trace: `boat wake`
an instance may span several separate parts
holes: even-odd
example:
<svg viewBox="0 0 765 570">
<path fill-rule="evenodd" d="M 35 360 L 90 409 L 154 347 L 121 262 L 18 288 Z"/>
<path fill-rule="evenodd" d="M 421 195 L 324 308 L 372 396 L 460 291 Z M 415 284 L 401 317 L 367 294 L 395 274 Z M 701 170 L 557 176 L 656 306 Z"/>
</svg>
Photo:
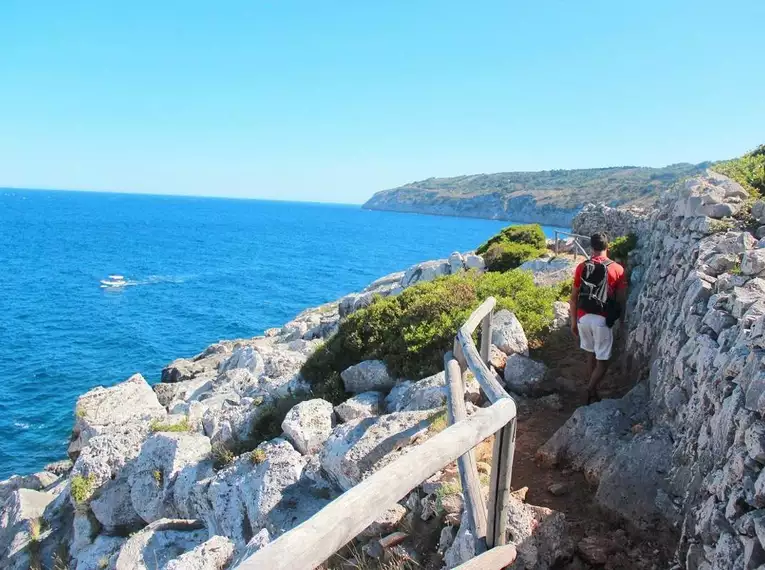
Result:
<svg viewBox="0 0 765 570">
<path fill-rule="evenodd" d="M 120 290 L 126 287 L 159 284 L 180 284 L 185 282 L 191 277 L 187 276 L 173 276 L 155 275 L 149 276 L 143 279 L 128 279 L 120 275 L 111 275 L 107 279 L 100 280 L 100 288 L 108 290 Z"/>
</svg>

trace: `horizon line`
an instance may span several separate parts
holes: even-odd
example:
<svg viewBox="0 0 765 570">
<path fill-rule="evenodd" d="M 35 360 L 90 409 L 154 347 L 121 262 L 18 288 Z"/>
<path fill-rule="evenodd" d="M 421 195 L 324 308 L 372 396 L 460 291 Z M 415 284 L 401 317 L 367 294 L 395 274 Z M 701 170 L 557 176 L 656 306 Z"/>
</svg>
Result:
<svg viewBox="0 0 765 570">
<path fill-rule="evenodd" d="M 293 200 L 248 196 L 233 196 L 201 194 L 186 194 L 164 193 L 149 191 L 111 190 L 81 189 L 49 188 L 35 188 L 11 186 L 4 186 L 0 185 L 0 191 L 41 192 L 79 193 L 92 194 L 112 194 L 138 196 L 161 197 L 194 198 L 232 200 L 241 200 L 270 202 L 293 203 L 347 206 L 362 206 L 364 202 L 355 203 L 351 202 L 344 202 L 291 199 Z"/>
</svg>

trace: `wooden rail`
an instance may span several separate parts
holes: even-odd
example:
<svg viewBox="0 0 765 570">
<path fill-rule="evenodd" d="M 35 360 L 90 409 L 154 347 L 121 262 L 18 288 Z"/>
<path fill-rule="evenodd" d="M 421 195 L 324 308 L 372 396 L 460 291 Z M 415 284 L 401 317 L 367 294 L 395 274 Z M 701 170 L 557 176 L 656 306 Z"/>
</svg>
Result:
<svg viewBox="0 0 765 570">
<path fill-rule="evenodd" d="M 506 545 L 506 524 L 514 448 L 517 409 L 514 401 L 502 387 L 488 363 L 491 343 L 491 319 L 496 301 L 489 297 L 470 317 L 461 328 L 455 340 L 455 357 L 451 352 L 445 355 L 445 373 L 447 382 L 449 427 L 423 443 L 412 448 L 404 455 L 347 491 L 309 519 L 283 535 L 239 565 L 241 570 L 277 570 L 312 569 L 321 564 L 366 528 L 394 504 L 439 470 L 457 460 L 471 533 L 476 537 L 477 558 L 459 567 L 464 570 L 497 570 L 511 564 L 515 557 L 515 548 Z M 487 509 L 480 485 L 473 448 L 492 435 L 495 437 L 489 505 Z M 464 396 L 464 374 L 471 371 L 492 405 L 467 417 Z M 480 323 L 482 327 L 481 354 L 471 338 Z"/>
</svg>

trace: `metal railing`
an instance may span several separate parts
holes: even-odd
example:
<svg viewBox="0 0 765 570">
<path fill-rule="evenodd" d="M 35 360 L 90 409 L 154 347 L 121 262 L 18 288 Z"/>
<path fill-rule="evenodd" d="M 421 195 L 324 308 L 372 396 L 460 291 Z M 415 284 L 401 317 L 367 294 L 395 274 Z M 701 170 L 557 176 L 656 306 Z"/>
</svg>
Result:
<svg viewBox="0 0 765 570">
<path fill-rule="evenodd" d="M 555 239 L 554 251 L 557 257 L 559 253 L 560 234 L 574 238 L 574 250 L 575 262 L 577 257 L 580 252 L 586 259 L 590 255 L 587 250 L 589 246 L 590 237 L 563 231 L 555 230 L 554 233 L 554 241 Z M 588 245 L 587 247 L 583 246 L 580 240 L 585 240 Z"/>
<path fill-rule="evenodd" d="M 316 568 L 429 477 L 457 459 L 470 529 L 476 539 L 476 557 L 458 568 L 463 569 L 499 570 L 515 561 L 516 551 L 512 545 L 507 545 L 507 524 L 516 429 L 517 405 L 499 382 L 495 373 L 489 367 L 492 316 L 496 301 L 490 297 L 468 318 L 456 335 L 453 352 L 447 353 L 444 358 L 448 393 L 448 427 L 347 491 L 309 519 L 280 537 L 238 565 L 241 570 L 300 570 Z M 474 450 L 477 445 L 493 435 L 494 441 L 488 509 L 481 492 Z M 464 396 L 465 391 L 464 376 L 468 371 L 472 372 L 491 405 L 467 417 Z M 479 354 L 471 336 L 481 324 L 481 349 Z"/>
</svg>

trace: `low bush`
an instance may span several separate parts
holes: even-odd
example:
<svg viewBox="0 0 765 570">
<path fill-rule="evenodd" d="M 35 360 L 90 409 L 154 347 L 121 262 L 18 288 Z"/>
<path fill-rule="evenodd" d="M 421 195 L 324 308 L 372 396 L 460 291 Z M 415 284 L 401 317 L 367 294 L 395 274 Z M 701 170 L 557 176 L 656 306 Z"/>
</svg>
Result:
<svg viewBox="0 0 765 570">
<path fill-rule="evenodd" d="M 765 144 L 738 158 L 718 163 L 712 166 L 712 169 L 731 178 L 740 184 L 754 197 L 760 197 L 765 196 Z"/>
<path fill-rule="evenodd" d="M 92 475 L 87 477 L 80 475 L 75 475 L 70 482 L 70 494 L 76 505 L 78 505 L 89 499 L 92 494 L 94 489 L 95 479 Z"/>
<path fill-rule="evenodd" d="M 337 333 L 309 357 L 301 371 L 303 376 L 312 384 L 314 393 L 331 394 L 322 396 L 336 403 L 345 397 L 339 375 L 341 371 L 364 360 L 375 359 L 383 360 L 392 374 L 401 378 L 419 379 L 442 370 L 444 353 L 451 348 L 457 330 L 477 306 L 489 296 L 494 296 L 498 303 L 498 310 L 505 308 L 514 312 L 522 324 L 528 338 L 533 341 L 543 337 L 553 318 L 552 303 L 565 294 L 565 284 L 551 287 L 536 287 L 530 272 L 514 270 L 503 273 L 461 273 L 410 287 L 397 296 L 376 299 L 370 306 L 355 312 L 342 322 Z"/>
<path fill-rule="evenodd" d="M 213 461 L 213 467 L 216 471 L 224 468 L 230 464 L 236 457 L 232 450 L 223 443 L 221 442 L 217 442 L 212 445 L 211 452 L 211 457 Z"/>
<path fill-rule="evenodd" d="M 532 245 L 511 243 L 504 242 L 502 243 L 496 243 L 490 246 L 483 256 L 488 271 L 493 272 L 502 272 L 517 268 L 526 261 L 538 258 L 544 251 Z"/>
<path fill-rule="evenodd" d="M 540 225 L 538 224 L 530 224 L 528 225 L 522 225 L 508 226 L 492 237 L 479 247 L 476 252 L 481 255 L 488 251 L 491 246 L 498 243 L 511 243 L 527 245 L 540 249 L 546 248 L 546 237 Z"/>
<path fill-rule="evenodd" d="M 629 253 L 637 247 L 637 236 L 634 234 L 627 234 L 629 235 L 619 237 L 613 240 L 609 245 L 608 253 L 610 258 L 624 265 L 627 263 Z"/>
</svg>

